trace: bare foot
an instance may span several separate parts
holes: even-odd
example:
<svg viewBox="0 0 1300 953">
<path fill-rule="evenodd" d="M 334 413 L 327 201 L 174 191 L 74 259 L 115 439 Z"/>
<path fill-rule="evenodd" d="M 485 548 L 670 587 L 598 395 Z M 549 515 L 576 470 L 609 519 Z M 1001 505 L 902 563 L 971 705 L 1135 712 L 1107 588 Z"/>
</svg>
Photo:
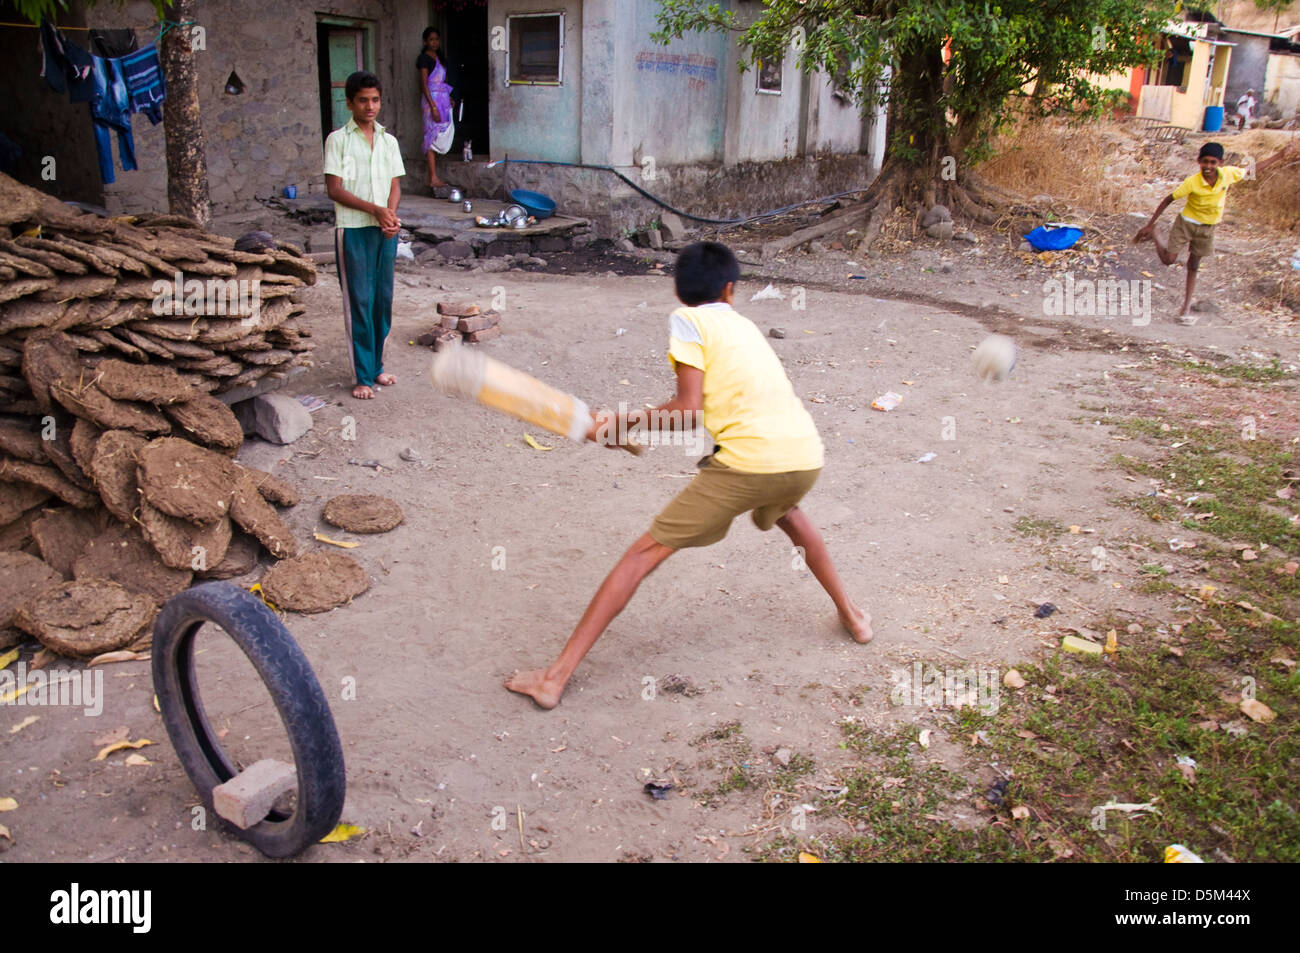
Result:
<svg viewBox="0 0 1300 953">
<path fill-rule="evenodd" d="M 511 691 L 529 696 L 543 709 L 552 709 L 558 705 L 564 688 L 563 684 L 547 680 L 544 670 L 524 672 L 516 672 L 504 682 L 504 687 Z"/>
<path fill-rule="evenodd" d="M 395 385 L 396 381 L 392 374 L 382 373 L 376 377 L 376 383 L 385 386 L 391 386 Z"/>
<path fill-rule="evenodd" d="M 873 640 L 873 632 L 870 624 L 871 618 L 869 614 L 864 612 L 854 604 L 850 603 L 852 615 L 846 617 L 843 613 L 839 614 L 840 622 L 856 642 L 865 644 Z"/>
<path fill-rule="evenodd" d="M 356 385 L 351 392 L 353 397 L 357 399 L 365 400 L 374 398 L 374 393 L 370 387 L 365 385 Z"/>
</svg>

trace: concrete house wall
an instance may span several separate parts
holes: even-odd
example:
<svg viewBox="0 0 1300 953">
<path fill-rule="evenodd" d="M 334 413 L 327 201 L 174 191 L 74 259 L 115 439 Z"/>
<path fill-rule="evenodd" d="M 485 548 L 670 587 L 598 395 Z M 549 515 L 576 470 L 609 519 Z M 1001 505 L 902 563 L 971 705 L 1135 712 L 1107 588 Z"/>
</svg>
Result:
<svg viewBox="0 0 1300 953">
<path fill-rule="evenodd" d="M 564 50 L 560 85 L 508 85 L 507 80 L 507 51 L 497 50 L 490 53 L 489 121 L 493 155 L 517 154 L 554 161 L 578 162 L 581 156 L 581 132 L 583 105 L 583 78 L 582 41 L 583 5 L 581 0 L 512 0 L 489 4 L 489 28 L 506 29 L 509 15 L 532 13 L 564 13 Z"/>
<path fill-rule="evenodd" d="M 511 14 L 560 12 L 565 15 L 562 75 L 559 85 L 508 85 L 506 49 L 489 52 L 487 106 L 492 159 L 511 157 L 509 168 L 486 170 L 481 160 L 467 166 L 455 155 L 439 166 L 452 182 L 461 174 L 479 194 L 531 186 L 552 195 L 568 213 L 593 217 L 604 233 L 645 224 L 659 209 L 608 172 L 521 164 L 526 159 L 611 167 L 682 210 L 724 219 L 870 184 L 883 160 L 884 111 L 868 114 L 836 97 L 829 77 L 799 71 L 793 49 L 784 60 L 780 95 L 758 93 L 756 71 L 739 72 L 740 51 L 734 37 L 717 33 L 688 34 L 664 47 L 653 43 L 658 0 L 488 0 L 488 29 L 505 28 Z M 211 0 L 198 6 L 203 49 L 196 50 L 201 120 L 206 138 L 210 192 L 215 214 L 248 207 L 293 185 L 301 195 L 323 191 L 323 139 L 317 29 L 321 16 L 353 21 L 366 28 L 372 66 L 383 84 L 384 101 L 379 120 L 399 140 L 408 171 L 406 189 L 419 189 L 425 173 L 419 88 L 414 65 L 431 12 L 428 0 L 335 0 L 317 5 L 269 5 L 255 0 Z M 87 108 L 59 100 L 35 74 L 37 30 L 0 32 L 0 52 L 26 56 L 29 95 L 5 106 L 0 127 L 28 130 L 30 154 L 54 154 L 70 197 L 99 202 L 115 213 L 162 207 L 166 191 L 164 129 L 138 114 L 131 116 L 138 171 L 116 173 L 116 182 L 100 186 Z M 83 12 L 76 4 L 58 22 L 105 28 L 134 27 L 142 47 L 157 38 L 152 3 L 129 0 L 121 7 L 103 2 Z M 241 96 L 225 93 L 226 79 L 233 70 L 247 87 Z M 69 38 L 89 45 L 83 32 Z"/>
<path fill-rule="evenodd" d="M 1278 109 L 1282 116 L 1291 117 L 1300 113 L 1300 57 L 1294 54 L 1274 53 L 1269 56 L 1264 85 L 1264 97 L 1268 104 Z"/>
<path fill-rule="evenodd" d="M 884 111 L 878 108 L 865 119 L 859 106 L 836 97 L 830 77 L 800 72 L 793 49 L 783 60 L 781 93 L 758 93 L 756 71 L 740 72 L 741 51 L 732 37 L 717 33 L 689 34 L 664 46 L 653 43 L 658 0 L 489 0 L 489 23 L 503 27 L 511 13 L 565 11 L 564 85 L 507 88 L 501 62 L 490 94 L 492 159 L 511 158 L 502 187 L 529 188 L 550 194 L 566 210 L 596 219 L 598 232 L 609 233 L 646 224 L 658 211 L 614 176 L 592 170 L 529 164 L 526 159 L 612 167 L 670 204 L 716 218 L 748 213 L 869 184 L 880 167 L 884 149 Z M 555 129 L 571 117 L 577 136 L 577 149 L 570 130 Z M 484 177 L 470 175 L 469 186 L 484 184 Z M 579 93 L 576 116 L 571 104 Z"/>
<path fill-rule="evenodd" d="M 586 7 L 608 10 L 613 40 L 611 61 L 589 63 L 589 72 L 613 75 L 612 128 L 608 164 L 639 166 L 645 155 L 654 157 L 656 166 L 719 161 L 723 158 L 723 134 L 726 123 L 727 39 L 719 34 L 692 34 L 661 47 L 649 39 L 657 26 L 654 16 L 657 4 L 587 0 Z M 601 123 L 605 118 L 597 113 L 584 116 L 584 122 Z"/>
<path fill-rule="evenodd" d="M 1224 28 L 1222 32 L 1225 39 L 1236 44 L 1233 50 L 1231 64 L 1228 74 L 1224 99 L 1225 106 L 1229 112 L 1235 112 L 1237 100 L 1250 88 L 1254 88 L 1257 100 L 1262 104 L 1269 53 L 1269 37 Z"/>
</svg>

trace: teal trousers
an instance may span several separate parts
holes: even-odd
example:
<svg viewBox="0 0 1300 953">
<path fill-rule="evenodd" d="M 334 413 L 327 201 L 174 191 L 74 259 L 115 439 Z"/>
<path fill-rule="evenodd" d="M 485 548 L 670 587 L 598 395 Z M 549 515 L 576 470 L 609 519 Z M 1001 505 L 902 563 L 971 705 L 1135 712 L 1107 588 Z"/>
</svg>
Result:
<svg viewBox="0 0 1300 953">
<path fill-rule="evenodd" d="M 391 324 L 397 236 L 385 238 L 378 226 L 354 228 L 337 228 L 335 249 L 343 302 L 344 320 L 352 372 L 357 385 L 373 386 L 377 376 L 383 372 L 383 349 Z"/>
</svg>

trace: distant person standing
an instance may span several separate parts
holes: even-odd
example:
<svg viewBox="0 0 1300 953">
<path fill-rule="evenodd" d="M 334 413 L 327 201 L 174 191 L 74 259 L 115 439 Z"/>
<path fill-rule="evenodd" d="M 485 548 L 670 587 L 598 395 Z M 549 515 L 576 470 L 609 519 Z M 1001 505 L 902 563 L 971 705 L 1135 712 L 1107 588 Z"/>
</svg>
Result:
<svg viewBox="0 0 1300 953">
<path fill-rule="evenodd" d="M 1255 98 L 1255 91 L 1251 87 L 1237 100 L 1237 126 L 1239 131 L 1249 126 L 1249 122 L 1253 117 L 1258 104 Z"/>
<path fill-rule="evenodd" d="M 452 100 L 453 87 L 448 83 L 446 66 L 440 57 L 441 39 L 439 30 L 429 26 L 421 35 L 425 46 L 417 59 L 416 65 L 420 75 L 423 118 L 423 133 L 422 150 L 427 157 L 429 173 L 429 187 L 435 189 L 444 187 L 448 184 L 439 178 L 436 168 L 436 155 L 445 155 L 450 149 L 455 135 Z"/>
<path fill-rule="evenodd" d="M 345 82 L 346 103 L 353 118 L 326 138 L 324 168 L 328 196 L 335 202 L 336 227 L 335 252 L 343 298 L 344 321 L 355 384 L 351 393 L 357 400 L 374 398 L 373 385 L 395 385 L 396 379 L 383 371 L 383 351 L 391 320 L 397 237 L 401 224 L 396 213 L 400 198 L 400 178 L 405 172 L 397 140 L 375 121 L 381 105 L 381 86 L 377 77 L 367 71 L 356 71 Z"/>
</svg>

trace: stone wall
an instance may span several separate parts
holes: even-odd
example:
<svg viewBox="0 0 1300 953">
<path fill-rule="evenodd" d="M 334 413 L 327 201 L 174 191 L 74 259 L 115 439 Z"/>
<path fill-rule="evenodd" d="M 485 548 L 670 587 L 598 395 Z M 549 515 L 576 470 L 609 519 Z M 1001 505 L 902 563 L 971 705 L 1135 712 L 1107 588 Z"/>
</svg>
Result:
<svg viewBox="0 0 1300 953">
<path fill-rule="evenodd" d="M 353 0 L 321 6 L 281 5 L 272 7 L 252 0 L 218 0 L 201 5 L 197 20 L 205 49 L 199 50 L 200 110 L 207 140 L 207 161 L 214 214 L 254 206 L 257 197 L 275 194 L 292 184 L 301 192 L 322 191 L 323 140 L 317 60 L 316 13 L 367 21 L 373 28 L 376 72 L 384 86 L 386 102 L 378 120 L 402 140 L 408 163 L 419 156 L 419 124 L 413 63 L 419 47 L 419 28 L 415 26 L 413 40 L 399 33 L 410 17 L 397 15 L 398 0 Z M 106 188 L 106 202 L 111 211 L 135 211 L 165 205 L 165 160 L 163 126 L 152 127 L 144 116 L 134 115 L 133 123 L 139 172 L 120 174 L 117 182 Z M 89 12 L 91 26 L 136 25 L 151 20 L 151 3 L 131 0 L 120 11 L 110 4 L 99 4 Z M 242 95 L 227 95 L 224 83 L 233 69 L 246 86 Z M 391 50 L 411 46 L 410 70 L 402 70 Z M 157 34 L 138 30 L 142 46 Z M 408 113 L 414 105 L 414 122 Z"/>
</svg>

